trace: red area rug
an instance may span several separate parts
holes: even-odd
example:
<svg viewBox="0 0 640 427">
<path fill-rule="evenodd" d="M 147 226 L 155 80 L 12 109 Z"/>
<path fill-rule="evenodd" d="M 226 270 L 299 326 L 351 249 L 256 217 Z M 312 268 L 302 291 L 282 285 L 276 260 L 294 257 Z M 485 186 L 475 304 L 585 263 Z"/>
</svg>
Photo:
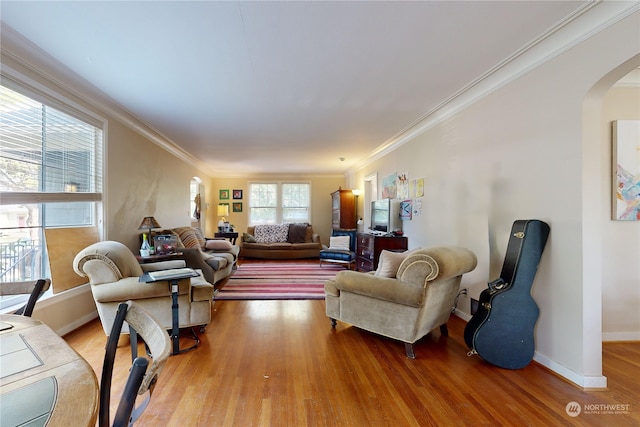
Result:
<svg viewBox="0 0 640 427">
<path fill-rule="evenodd" d="M 324 281 L 335 277 L 336 273 L 345 269 L 343 266 L 337 265 L 325 264 L 321 267 L 317 264 L 283 263 L 250 263 L 241 265 L 215 295 L 213 300 L 266 300 L 289 299 L 324 299 Z"/>
</svg>

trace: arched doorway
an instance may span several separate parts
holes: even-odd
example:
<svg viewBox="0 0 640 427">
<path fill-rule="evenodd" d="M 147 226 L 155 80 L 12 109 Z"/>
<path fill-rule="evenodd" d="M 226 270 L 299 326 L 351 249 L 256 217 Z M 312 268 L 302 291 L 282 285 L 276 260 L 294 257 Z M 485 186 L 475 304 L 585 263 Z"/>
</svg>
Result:
<svg viewBox="0 0 640 427">
<path fill-rule="evenodd" d="M 594 378 L 595 384 L 585 384 L 586 387 L 606 387 L 606 378 L 602 376 L 602 331 L 603 319 L 609 311 L 608 307 L 603 305 L 603 293 L 608 292 L 615 284 L 607 280 L 611 266 L 610 260 L 615 254 L 605 252 L 606 233 L 611 217 L 610 209 L 611 203 L 611 140 L 610 125 L 603 116 L 603 103 L 606 95 L 616 82 L 637 68 L 640 61 L 639 54 L 612 70 L 593 86 L 585 98 L 583 105 L 583 233 L 584 240 L 582 246 L 584 263 L 583 272 L 583 359 L 585 376 Z M 640 251 L 637 247 L 636 260 L 640 255 Z M 604 379 L 603 385 L 599 380 Z"/>
</svg>

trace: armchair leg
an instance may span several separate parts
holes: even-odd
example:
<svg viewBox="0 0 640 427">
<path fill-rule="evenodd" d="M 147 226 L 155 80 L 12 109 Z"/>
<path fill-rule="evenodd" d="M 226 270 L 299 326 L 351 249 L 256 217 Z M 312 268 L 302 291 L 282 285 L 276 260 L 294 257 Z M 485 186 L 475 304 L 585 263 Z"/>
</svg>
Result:
<svg viewBox="0 0 640 427">
<path fill-rule="evenodd" d="M 446 324 L 444 324 L 440 326 L 440 331 L 443 337 L 444 336 L 448 336 L 448 329 Z"/>
<path fill-rule="evenodd" d="M 406 356 L 411 359 L 415 359 L 415 354 L 414 350 L 413 345 L 412 343 L 404 343 Z"/>
<path fill-rule="evenodd" d="M 332 329 L 333 327 L 335 330 L 337 323 L 336 319 L 332 318 L 330 318 L 331 322 Z"/>
</svg>

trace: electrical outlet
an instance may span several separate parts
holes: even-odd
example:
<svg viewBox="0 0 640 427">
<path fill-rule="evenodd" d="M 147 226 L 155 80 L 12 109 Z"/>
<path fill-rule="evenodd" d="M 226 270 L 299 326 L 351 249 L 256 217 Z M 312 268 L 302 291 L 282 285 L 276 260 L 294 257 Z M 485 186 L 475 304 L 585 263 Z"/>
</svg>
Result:
<svg viewBox="0 0 640 427">
<path fill-rule="evenodd" d="M 470 298 L 470 311 L 471 315 L 473 315 L 477 312 L 479 304 L 479 301 L 473 298 Z"/>
</svg>

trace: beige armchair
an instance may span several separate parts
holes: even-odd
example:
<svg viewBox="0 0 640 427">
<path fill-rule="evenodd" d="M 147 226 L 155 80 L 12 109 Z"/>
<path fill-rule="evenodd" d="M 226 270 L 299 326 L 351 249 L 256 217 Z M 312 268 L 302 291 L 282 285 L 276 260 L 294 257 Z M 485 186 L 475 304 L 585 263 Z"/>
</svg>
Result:
<svg viewBox="0 0 640 427">
<path fill-rule="evenodd" d="M 89 246 L 76 255 L 73 265 L 75 272 L 81 276 L 89 278 L 93 295 L 105 334 L 110 334 L 119 303 L 132 300 L 154 316 L 165 329 L 172 329 L 172 297 L 169 282 L 163 281 L 147 283 L 138 281 L 145 272 L 150 271 L 185 267 L 184 260 L 167 261 L 140 265 L 131 251 L 123 244 L 113 241 L 102 241 Z M 205 327 L 211 321 L 211 307 L 213 296 L 213 286 L 201 276 L 180 280 L 178 286 L 179 328 Z M 122 332 L 129 333 L 126 324 Z"/>
<path fill-rule="evenodd" d="M 332 327 L 336 327 L 336 319 L 366 330 L 404 342 L 407 358 L 415 358 L 413 344 L 438 326 L 445 336 L 447 332 L 446 325 L 453 307 L 460 286 L 462 275 L 474 269 L 477 263 L 475 254 L 467 249 L 456 247 L 435 247 L 407 253 L 397 269 L 385 277 L 371 273 L 363 273 L 351 271 L 340 271 L 333 280 L 325 282 L 326 315 L 331 318 Z M 384 269 L 378 268 L 378 274 Z"/>
</svg>

